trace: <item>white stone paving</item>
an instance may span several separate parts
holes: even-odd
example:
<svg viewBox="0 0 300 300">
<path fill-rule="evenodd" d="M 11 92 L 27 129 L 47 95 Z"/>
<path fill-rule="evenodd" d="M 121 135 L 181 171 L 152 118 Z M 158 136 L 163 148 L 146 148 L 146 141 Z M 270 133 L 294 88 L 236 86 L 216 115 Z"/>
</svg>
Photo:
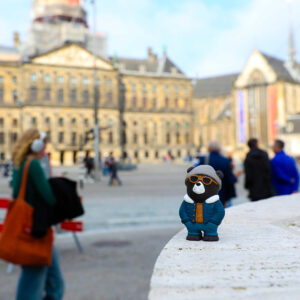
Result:
<svg viewBox="0 0 300 300">
<path fill-rule="evenodd" d="M 185 241 L 186 229 L 182 230 L 172 238 L 162 251 L 156 263 L 151 282 L 151 289 L 148 300 L 214 299 L 300 299 L 300 194 L 295 194 L 287 197 L 275 197 L 271 199 L 252 203 L 243 204 L 226 210 L 226 216 L 219 230 L 220 241 L 214 243 Z"/>
</svg>

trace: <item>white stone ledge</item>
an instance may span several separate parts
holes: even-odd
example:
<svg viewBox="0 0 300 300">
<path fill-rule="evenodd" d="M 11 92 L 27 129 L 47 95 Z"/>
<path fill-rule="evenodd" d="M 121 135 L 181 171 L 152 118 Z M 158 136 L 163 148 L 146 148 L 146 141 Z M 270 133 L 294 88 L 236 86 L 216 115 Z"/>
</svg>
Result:
<svg viewBox="0 0 300 300">
<path fill-rule="evenodd" d="M 295 194 L 290 196 L 276 197 L 267 200 L 243 204 L 226 210 L 226 216 L 219 229 L 220 242 L 198 242 L 186 241 L 186 228 L 179 232 L 169 241 L 162 251 L 155 264 L 150 286 L 149 300 L 161 300 L 240 299 L 300 299 L 300 194 Z"/>
</svg>

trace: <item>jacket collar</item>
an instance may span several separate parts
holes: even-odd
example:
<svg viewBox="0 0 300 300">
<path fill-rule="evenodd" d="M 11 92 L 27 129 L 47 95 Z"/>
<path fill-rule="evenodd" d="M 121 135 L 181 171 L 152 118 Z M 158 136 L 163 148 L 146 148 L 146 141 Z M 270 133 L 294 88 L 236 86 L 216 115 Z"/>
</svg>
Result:
<svg viewBox="0 0 300 300">
<path fill-rule="evenodd" d="M 219 199 L 219 195 L 214 195 L 205 200 L 206 203 L 209 204 L 217 202 Z M 184 197 L 184 200 L 185 202 L 193 204 L 194 202 L 189 196 L 187 193 Z"/>
</svg>

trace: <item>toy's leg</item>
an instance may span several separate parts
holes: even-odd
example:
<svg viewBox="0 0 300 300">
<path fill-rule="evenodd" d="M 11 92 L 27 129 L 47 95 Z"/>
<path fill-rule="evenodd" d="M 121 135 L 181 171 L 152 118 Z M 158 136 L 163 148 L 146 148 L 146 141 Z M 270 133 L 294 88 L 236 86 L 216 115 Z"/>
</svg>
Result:
<svg viewBox="0 0 300 300">
<path fill-rule="evenodd" d="M 204 225 L 204 235 L 203 240 L 206 241 L 218 241 L 219 239 L 217 231 L 218 226 L 212 223 L 208 223 Z"/>
<path fill-rule="evenodd" d="M 188 240 L 194 241 L 198 241 L 202 239 L 202 234 L 197 225 L 190 222 L 189 222 L 185 224 L 188 231 L 188 234 L 186 238 Z"/>
</svg>

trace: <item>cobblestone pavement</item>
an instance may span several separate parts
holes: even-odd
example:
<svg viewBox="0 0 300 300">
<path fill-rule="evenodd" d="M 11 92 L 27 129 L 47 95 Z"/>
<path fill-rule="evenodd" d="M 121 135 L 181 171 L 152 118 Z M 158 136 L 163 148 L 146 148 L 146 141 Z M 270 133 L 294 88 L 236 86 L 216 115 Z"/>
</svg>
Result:
<svg viewBox="0 0 300 300">
<path fill-rule="evenodd" d="M 94 183 L 86 182 L 83 189 L 79 189 L 79 193 L 83 196 L 84 204 L 86 213 L 83 218 L 86 230 L 95 229 L 100 229 L 104 230 L 116 228 L 130 228 L 138 226 L 153 225 L 179 225 L 178 210 L 181 202 L 185 193 L 185 188 L 184 181 L 187 165 L 179 165 L 166 164 L 162 165 L 140 165 L 136 171 L 125 171 L 119 172 L 123 185 L 121 186 L 108 186 L 108 177 L 102 177 L 100 183 Z M 55 168 L 53 173 L 58 174 L 63 173 L 74 180 L 78 180 L 78 168 Z M 242 187 L 243 178 L 240 178 L 237 188 L 238 198 L 233 201 L 234 205 L 247 201 L 245 191 Z M 1 195 L 10 195 L 10 189 L 8 188 L 7 179 L 0 178 Z"/>
<path fill-rule="evenodd" d="M 118 173 L 124 185 L 109 187 L 107 177 L 103 177 L 99 183 L 86 182 L 83 189 L 79 190 L 84 199 L 85 213 L 83 219 L 85 226 L 85 232 L 81 237 L 85 250 L 85 254 L 78 254 L 72 239 L 65 236 L 58 235 L 56 243 L 62 257 L 62 266 L 67 286 L 66 299 L 110 300 L 121 299 L 139 300 L 147 297 L 150 276 L 157 256 L 168 240 L 182 227 L 178 215 L 178 209 L 185 193 L 184 178 L 187 165 L 178 165 L 167 164 L 163 165 L 140 165 L 136 171 L 123 171 Z M 5 271 L 6 265 L 0 262 L 0 300 L 9 300 L 13 298 L 18 275 L 17 267 L 12 275 L 6 275 Z M 64 173 L 68 177 L 78 180 L 78 168 L 55 168 L 55 174 Z M 238 198 L 233 201 L 234 205 L 247 201 L 245 192 L 240 182 L 237 186 Z M 10 190 L 6 179 L 1 177 L 0 182 L 1 196 L 10 196 Z"/>
</svg>

